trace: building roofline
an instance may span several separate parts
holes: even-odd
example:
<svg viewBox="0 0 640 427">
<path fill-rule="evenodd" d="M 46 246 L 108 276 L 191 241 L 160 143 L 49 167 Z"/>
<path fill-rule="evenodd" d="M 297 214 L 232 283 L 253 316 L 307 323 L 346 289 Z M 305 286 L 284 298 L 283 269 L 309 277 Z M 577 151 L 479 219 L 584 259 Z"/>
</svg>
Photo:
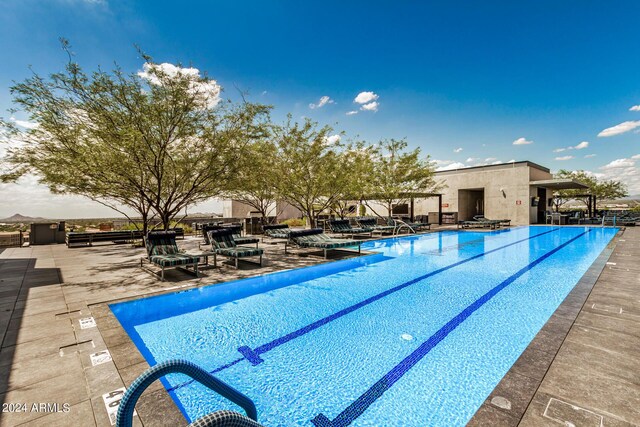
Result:
<svg viewBox="0 0 640 427">
<path fill-rule="evenodd" d="M 434 173 L 439 174 L 444 174 L 470 170 L 491 169 L 504 169 L 516 167 L 525 166 L 531 167 L 545 172 L 550 173 L 550 169 L 530 161 L 520 161 L 516 162 L 513 162 L 490 165 L 472 166 L 468 167 L 445 170 L 437 171 Z"/>
</svg>

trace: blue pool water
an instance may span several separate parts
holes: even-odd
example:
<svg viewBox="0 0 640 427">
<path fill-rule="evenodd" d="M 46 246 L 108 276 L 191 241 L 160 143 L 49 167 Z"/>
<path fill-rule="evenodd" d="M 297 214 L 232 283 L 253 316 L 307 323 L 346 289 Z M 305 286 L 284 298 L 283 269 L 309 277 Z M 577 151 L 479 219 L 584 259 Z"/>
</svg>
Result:
<svg viewBox="0 0 640 427">
<path fill-rule="evenodd" d="M 113 305 L 111 309 L 151 366 L 167 359 L 182 358 L 195 362 L 249 396 L 256 403 L 260 422 L 267 426 L 372 426 L 391 425 L 414 426 L 464 426 L 615 234 L 616 228 L 560 227 L 518 227 L 498 232 L 444 232 L 367 242 L 362 247 L 376 254 Z M 163 383 L 187 418 L 192 420 L 221 408 L 242 410 L 182 375 L 170 375 Z"/>
</svg>

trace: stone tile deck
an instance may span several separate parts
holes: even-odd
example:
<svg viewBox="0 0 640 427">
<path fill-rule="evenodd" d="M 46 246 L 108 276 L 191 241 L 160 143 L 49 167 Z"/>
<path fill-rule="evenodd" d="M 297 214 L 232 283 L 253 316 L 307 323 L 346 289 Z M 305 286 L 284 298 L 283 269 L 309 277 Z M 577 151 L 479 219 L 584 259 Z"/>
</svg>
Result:
<svg viewBox="0 0 640 427">
<path fill-rule="evenodd" d="M 228 266 L 204 271 L 204 276 L 198 279 L 185 273 L 169 270 L 164 283 L 141 269 L 138 262 L 144 250 L 122 245 L 107 245 L 69 249 L 62 245 L 0 249 L 0 332 L 3 336 L 0 351 L 0 400 L 5 404 L 26 403 L 26 411 L 0 413 L 0 426 L 29 425 L 56 426 L 80 425 L 110 426 L 102 395 L 129 385 L 148 366 L 108 309 L 107 302 L 186 288 L 323 262 L 320 257 L 301 257 L 294 254 L 284 255 L 282 245 L 265 245 L 266 268 L 258 269 L 245 264 L 240 271 Z M 623 426 L 640 425 L 640 265 L 640 229 L 628 228 L 618 240 L 616 247 L 607 249 L 571 293 L 472 419 L 471 425 L 495 425 L 552 426 L 570 422 L 577 426 L 601 425 Z M 184 419 L 162 387 L 157 383 L 145 393 L 138 404 L 135 426 L 184 425 Z M 90 355 L 109 350 L 112 360 L 93 366 Z M 80 319 L 94 317 L 97 327 L 81 329 Z M 197 247 L 196 239 L 186 239 L 181 246 L 193 249 Z M 49 403 L 48 407 L 32 407 L 32 403 Z M 65 412 L 63 403 L 71 405 Z"/>
</svg>

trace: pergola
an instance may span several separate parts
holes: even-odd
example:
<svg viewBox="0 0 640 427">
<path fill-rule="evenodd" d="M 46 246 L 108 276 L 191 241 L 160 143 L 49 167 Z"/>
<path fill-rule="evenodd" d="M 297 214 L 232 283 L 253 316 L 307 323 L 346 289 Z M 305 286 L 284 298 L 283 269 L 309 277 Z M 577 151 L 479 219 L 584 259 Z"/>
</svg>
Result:
<svg viewBox="0 0 640 427">
<path fill-rule="evenodd" d="M 414 207 L 415 199 L 438 197 L 438 225 L 442 225 L 442 194 L 438 193 L 424 192 L 408 192 L 406 193 L 400 193 L 398 199 L 408 199 L 410 203 L 410 220 L 414 222 Z M 380 200 L 385 198 L 378 195 L 373 194 L 371 195 L 366 195 L 361 198 L 361 200 Z"/>
<path fill-rule="evenodd" d="M 547 180 L 531 181 L 530 186 L 549 188 L 553 190 L 582 190 L 589 189 L 589 186 L 577 180 L 567 178 L 565 179 L 557 178 Z M 596 204 L 596 195 L 589 193 L 579 194 L 574 197 L 579 198 L 587 198 L 587 209 L 589 217 L 595 216 Z"/>
</svg>

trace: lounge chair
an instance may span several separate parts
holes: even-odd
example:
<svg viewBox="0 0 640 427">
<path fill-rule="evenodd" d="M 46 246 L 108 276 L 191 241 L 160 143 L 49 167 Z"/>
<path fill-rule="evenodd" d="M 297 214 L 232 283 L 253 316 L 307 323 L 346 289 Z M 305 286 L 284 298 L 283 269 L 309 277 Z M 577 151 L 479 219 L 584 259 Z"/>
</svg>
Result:
<svg viewBox="0 0 640 427">
<path fill-rule="evenodd" d="M 478 221 L 474 220 L 470 221 L 468 220 L 458 221 L 458 228 L 466 229 L 473 228 L 483 228 L 495 229 L 499 226 L 495 221 Z"/>
<path fill-rule="evenodd" d="M 344 234 L 348 234 L 352 236 L 352 237 L 357 234 L 362 234 L 369 233 L 370 237 L 372 234 L 373 228 L 363 227 L 351 227 L 349 219 L 343 219 L 341 220 L 329 220 L 328 224 L 330 229 L 332 233 L 344 235 Z"/>
<path fill-rule="evenodd" d="M 495 223 L 498 226 L 510 226 L 511 219 L 501 219 L 495 220 L 487 218 L 483 215 L 477 215 L 472 218 L 476 221 L 486 221 Z"/>
<path fill-rule="evenodd" d="M 162 268 L 161 276 L 161 280 L 164 281 L 164 276 L 165 268 L 170 267 L 186 269 L 186 267 L 191 266 L 197 278 L 198 276 L 198 264 L 200 257 L 183 253 L 178 248 L 176 242 L 176 231 L 153 231 L 148 233 L 144 240 L 147 253 L 147 257 L 141 259 L 141 267 L 145 260 Z"/>
<path fill-rule="evenodd" d="M 325 234 L 321 228 L 315 228 L 317 229 L 299 230 L 294 230 L 289 233 L 290 241 L 302 248 L 313 248 L 322 249 L 324 254 L 324 258 L 327 259 L 327 251 L 337 249 L 348 247 L 353 247 L 357 246 L 359 254 L 361 250 L 361 241 L 331 238 Z"/>
<path fill-rule="evenodd" d="M 381 234 L 388 233 L 393 234 L 396 227 L 393 225 L 378 225 L 376 218 L 372 217 L 360 217 L 355 219 L 361 228 L 370 228 L 373 232 L 377 232 Z"/>
<path fill-rule="evenodd" d="M 217 267 L 217 255 L 222 255 L 235 260 L 235 267 L 238 268 L 238 260 L 242 258 L 258 256 L 259 260 L 258 265 L 262 266 L 263 249 L 240 246 L 239 247 L 233 236 L 233 229 L 222 228 L 224 229 L 212 230 L 208 231 L 208 235 L 214 257 L 214 267 Z"/>
<path fill-rule="evenodd" d="M 263 234 L 268 237 L 276 239 L 284 239 L 289 240 L 289 234 L 291 230 L 287 224 L 274 224 L 270 225 L 263 225 Z"/>
<path fill-rule="evenodd" d="M 209 239 L 208 232 L 214 230 L 224 229 L 228 229 L 232 230 L 232 234 L 235 242 L 238 245 L 246 245 L 255 244 L 256 248 L 258 248 L 259 238 L 255 237 L 242 236 L 242 224 L 235 224 L 223 226 L 224 225 L 217 225 L 207 224 L 202 227 L 204 241 L 204 245 L 210 245 L 211 243 Z"/>
</svg>

